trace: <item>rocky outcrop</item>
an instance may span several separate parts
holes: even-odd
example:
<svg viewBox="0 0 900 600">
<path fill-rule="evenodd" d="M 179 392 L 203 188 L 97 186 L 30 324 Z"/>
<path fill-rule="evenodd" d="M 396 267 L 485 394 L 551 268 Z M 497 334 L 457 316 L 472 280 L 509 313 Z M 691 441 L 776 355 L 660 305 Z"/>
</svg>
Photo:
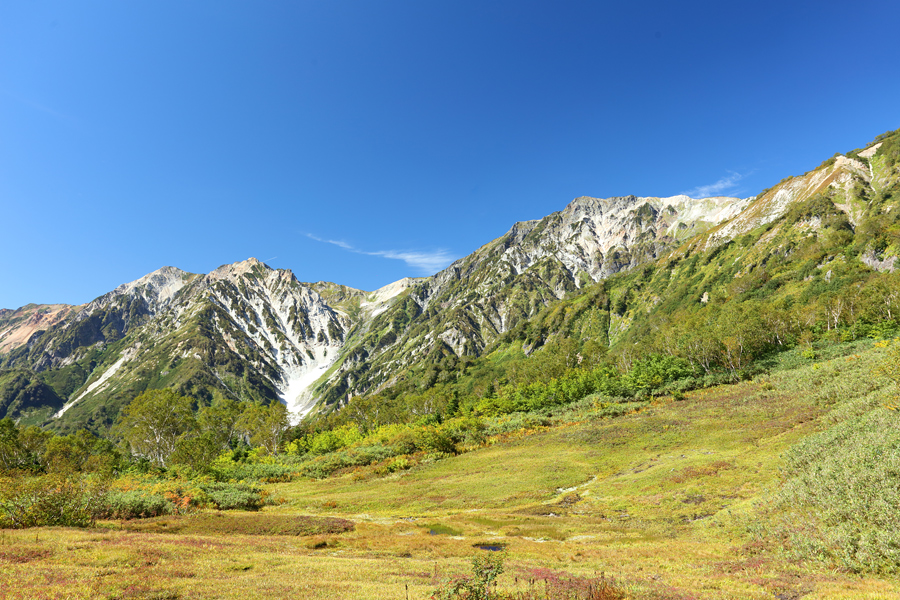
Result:
<svg viewBox="0 0 900 600">
<path fill-rule="evenodd" d="M 80 307 L 63 304 L 43 305 L 30 304 L 16 310 L 0 309 L 0 354 L 4 354 L 27 343 L 30 338 L 37 332 L 44 331 L 77 314 Z"/>
</svg>

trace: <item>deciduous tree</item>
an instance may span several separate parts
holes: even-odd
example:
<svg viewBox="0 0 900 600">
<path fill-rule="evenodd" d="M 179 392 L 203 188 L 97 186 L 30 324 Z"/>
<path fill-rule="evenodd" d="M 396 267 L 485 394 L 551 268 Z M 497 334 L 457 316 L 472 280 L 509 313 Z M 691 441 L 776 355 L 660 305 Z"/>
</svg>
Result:
<svg viewBox="0 0 900 600">
<path fill-rule="evenodd" d="M 127 444 L 133 454 L 147 458 L 156 465 L 165 466 L 169 457 L 175 449 L 179 439 L 185 432 L 192 431 L 196 426 L 192 408 L 193 401 L 190 397 L 181 396 L 171 390 L 149 390 L 138 396 L 123 409 L 112 431 Z"/>
</svg>

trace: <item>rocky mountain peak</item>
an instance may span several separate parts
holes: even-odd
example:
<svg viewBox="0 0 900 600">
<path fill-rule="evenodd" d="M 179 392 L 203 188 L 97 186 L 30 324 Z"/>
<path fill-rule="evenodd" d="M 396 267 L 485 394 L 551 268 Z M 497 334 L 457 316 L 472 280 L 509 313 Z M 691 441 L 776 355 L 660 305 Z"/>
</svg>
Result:
<svg viewBox="0 0 900 600">
<path fill-rule="evenodd" d="M 192 274 L 175 267 L 165 266 L 132 282 L 120 286 L 112 292 L 118 294 L 141 293 L 146 296 L 152 298 L 158 303 L 164 303 L 171 299 L 185 284 Z"/>
<path fill-rule="evenodd" d="M 145 302 L 150 313 L 156 313 L 162 306 L 166 304 L 183 288 L 193 275 L 175 267 L 165 266 L 138 279 L 119 286 L 112 291 L 94 300 L 85 306 L 79 315 L 78 320 L 85 318 L 96 311 L 107 307 L 123 298 L 141 300 Z"/>
<path fill-rule="evenodd" d="M 264 263 L 255 258 L 251 257 L 246 260 L 229 264 L 222 265 L 207 275 L 207 279 L 214 280 L 223 279 L 233 281 L 251 272 L 266 272 L 275 270 Z"/>
</svg>

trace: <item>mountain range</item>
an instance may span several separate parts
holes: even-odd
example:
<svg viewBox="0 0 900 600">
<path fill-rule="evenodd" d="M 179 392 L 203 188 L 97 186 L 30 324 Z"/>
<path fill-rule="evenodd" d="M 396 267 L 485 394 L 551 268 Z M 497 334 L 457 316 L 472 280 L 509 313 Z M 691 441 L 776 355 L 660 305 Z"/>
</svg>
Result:
<svg viewBox="0 0 900 600">
<path fill-rule="evenodd" d="M 820 237 L 839 250 L 816 257 L 807 282 L 838 269 L 827 266 L 838 259 L 871 271 L 893 272 L 899 248 L 897 232 L 900 131 L 885 134 L 864 148 L 833 157 L 802 176 L 788 178 L 752 198 L 620 197 L 602 199 L 581 197 L 543 219 L 515 223 L 508 232 L 430 277 L 404 279 L 370 292 L 328 282 L 302 282 L 289 270 L 274 269 L 255 259 L 222 266 L 208 274 L 193 274 L 168 266 L 119 287 L 82 306 L 29 304 L 16 310 L 0 309 L 0 415 L 64 431 L 108 428 L 124 405 L 147 388 L 172 388 L 205 404 L 220 396 L 265 403 L 284 401 L 298 420 L 311 413 L 332 410 L 354 396 L 374 394 L 413 381 L 420 390 L 447 380 L 465 363 L 490 352 L 500 343 L 515 344 L 526 356 L 562 330 L 546 318 L 547 311 L 589 294 L 594 300 L 587 313 L 579 313 L 577 332 L 569 325 L 565 334 L 595 340 L 608 349 L 633 339 L 647 319 L 688 288 L 694 303 L 758 288 L 770 281 L 776 261 L 796 260 L 804 243 Z M 724 249 L 730 258 L 727 270 L 720 259 L 699 276 L 686 259 L 703 255 L 706 266 Z M 624 276 L 650 267 L 656 282 L 641 289 Z"/>
</svg>

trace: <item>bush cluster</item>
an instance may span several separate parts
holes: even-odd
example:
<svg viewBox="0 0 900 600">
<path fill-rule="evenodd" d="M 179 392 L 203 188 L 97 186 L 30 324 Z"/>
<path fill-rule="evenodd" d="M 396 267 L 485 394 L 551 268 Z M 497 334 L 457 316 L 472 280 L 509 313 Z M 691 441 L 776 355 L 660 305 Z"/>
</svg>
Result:
<svg viewBox="0 0 900 600">
<path fill-rule="evenodd" d="M 23 528 L 39 526 L 65 526 L 84 527 L 92 525 L 104 511 L 106 496 L 106 489 L 102 482 L 86 477 L 57 475 L 31 476 L 27 474 L 11 474 L 0 480 L 0 528 Z"/>
</svg>

